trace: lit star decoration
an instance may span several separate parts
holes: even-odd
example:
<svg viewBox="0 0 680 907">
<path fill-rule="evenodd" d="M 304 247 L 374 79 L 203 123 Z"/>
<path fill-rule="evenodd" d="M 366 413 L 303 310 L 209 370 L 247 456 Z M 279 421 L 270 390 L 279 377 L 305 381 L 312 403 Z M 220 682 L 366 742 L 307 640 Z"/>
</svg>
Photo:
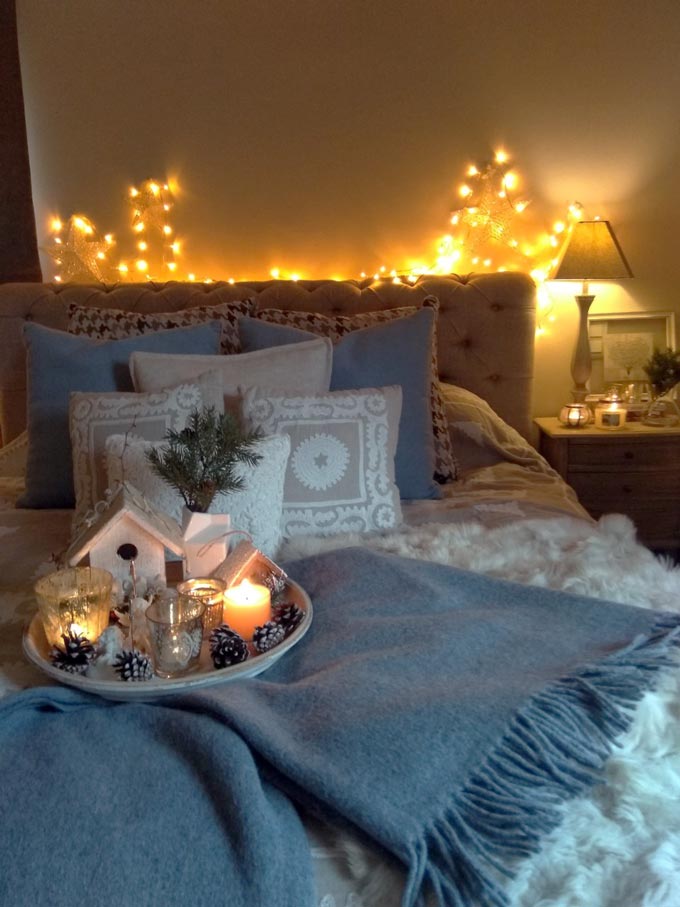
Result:
<svg viewBox="0 0 680 907">
<path fill-rule="evenodd" d="M 129 192 L 129 200 L 132 210 L 132 229 L 137 237 L 136 244 L 137 252 L 134 258 L 134 269 L 136 277 L 143 276 L 147 279 L 167 279 L 175 274 L 176 266 L 175 256 L 179 251 L 179 242 L 173 238 L 173 229 L 170 222 L 169 213 L 174 205 L 174 199 L 168 183 L 153 179 L 147 179 L 137 187 L 131 186 Z M 130 269 L 124 261 L 119 268 L 121 276 L 126 276 Z"/>
<path fill-rule="evenodd" d="M 65 224 L 57 217 L 51 219 L 52 234 L 51 243 L 46 250 L 59 269 L 54 278 L 56 282 L 69 281 L 79 282 L 104 281 L 110 268 L 108 260 L 108 253 L 113 241 L 112 235 L 101 237 L 91 220 L 82 214 L 71 216 Z"/>
<path fill-rule="evenodd" d="M 469 166 L 467 174 L 468 181 L 460 187 L 459 192 L 464 201 L 463 205 L 452 213 L 451 223 L 466 230 L 465 244 L 473 254 L 482 244 L 492 241 L 504 244 L 512 244 L 510 229 L 515 216 L 525 209 L 529 202 L 515 197 L 515 192 L 518 182 L 518 177 L 510 168 L 506 154 L 499 152 L 493 160 L 479 169 L 474 165 Z"/>
<path fill-rule="evenodd" d="M 174 199 L 167 183 L 163 183 L 154 179 L 147 179 L 137 187 L 131 187 L 129 193 L 129 202 L 133 211 L 132 229 L 136 232 L 155 229 L 162 233 L 167 221 L 167 216 L 174 203 Z"/>
</svg>

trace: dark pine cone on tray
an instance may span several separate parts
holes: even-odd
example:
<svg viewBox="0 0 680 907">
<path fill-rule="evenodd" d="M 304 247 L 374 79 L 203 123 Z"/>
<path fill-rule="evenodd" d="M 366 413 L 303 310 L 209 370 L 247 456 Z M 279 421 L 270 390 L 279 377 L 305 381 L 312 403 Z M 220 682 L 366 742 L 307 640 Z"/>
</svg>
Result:
<svg viewBox="0 0 680 907">
<path fill-rule="evenodd" d="M 259 653 L 263 653 L 273 648 L 285 639 L 286 635 L 285 627 L 275 621 L 268 621 L 262 626 L 256 627 L 253 636 L 253 643 L 255 648 Z"/>
<path fill-rule="evenodd" d="M 95 648 L 85 636 L 69 631 L 61 636 L 65 647 L 54 646 L 50 653 L 50 658 L 53 664 L 61 670 L 74 674 L 81 674 L 85 672 L 94 658 L 96 653 Z"/>
<path fill-rule="evenodd" d="M 274 607 L 273 612 L 273 621 L 277 623 L 283 627 L 286 636 L 289 636 L 302 620 L 304 615 L 303 611 L 297 604 L 289 602 L 284 602 Z"/>
<path fill-rule="evenodd" d="M 245 661 L 249 656 L 248 647 L 246 641 L 226 624 L 222 624 L 212 630 L 209 640 L 210 652 L 215 668 L 219 669 Z"/>
<path fill-rule="evenodd" d="M 113 667 L 123 681 L 139 682 L 149 680 L 153 678 L 154 674 L 153 666 L 149 657 L 143 653 L 137 650 L 128 651 L 124 650 L 118 654 L 114 660 Z"/>
</svg>

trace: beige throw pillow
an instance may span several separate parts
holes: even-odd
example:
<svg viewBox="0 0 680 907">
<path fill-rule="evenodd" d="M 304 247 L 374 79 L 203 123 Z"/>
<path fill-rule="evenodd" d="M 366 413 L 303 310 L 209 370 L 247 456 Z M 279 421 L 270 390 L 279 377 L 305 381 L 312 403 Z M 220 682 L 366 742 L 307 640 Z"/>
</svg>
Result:
<svg viewBox="0 0 680 907">
<path fill-rule="evenodd" d="M 252 386 L 273 387 L 280 390 L 313 393 L 325 392 L 329 390 L 332 364 L 332 344 L 328 338 L 319 338 L 310 341 L 228 356 L 192 355 L 159 355 L 131 354 L 130 370 L 134 387 L 141 392 L 157 391 L 169 386 L 191 381 L 207 370 L 218 369 L 222 376 L 225 410 L 240 416 L 239 386 Z"/>
</svg>

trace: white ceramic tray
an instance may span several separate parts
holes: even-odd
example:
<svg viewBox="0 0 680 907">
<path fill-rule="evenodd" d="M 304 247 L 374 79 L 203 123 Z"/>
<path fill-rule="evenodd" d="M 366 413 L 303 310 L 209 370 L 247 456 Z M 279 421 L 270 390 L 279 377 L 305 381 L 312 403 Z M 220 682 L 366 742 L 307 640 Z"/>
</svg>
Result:
<svg viewBox="0 0 680 907">
<path fill-rule="evenodd" d="M 298 605 L 304 613 L 301 622 L 283 642 L 263 654 L 252 655 L 244 662 L 220 669 L 215 669 L 210 658 L 207 641 L 203 642 L 199 667 L 189 674 L 170 679 L 155 678 L 149 681 L 137 682 L 122 681 L 110 666 L 98 666 L 96 677 L 68 673 L 54 666 L 49 658 L 50 647 L 45 636 L 41 619 L 36 613 L 24 634 L 23 643 L 24 651 L 28 658 L 53 680 L 57 681 L 106 698 L 119 701 L 146 701 L 224 683 L 228 681 L 256 676 L 269 668 L 302 639 L 311 625 L 313 613 L 311 601 L 303 588 L 292 581 L 288 580 L 283 598 Z"/>
</svg>

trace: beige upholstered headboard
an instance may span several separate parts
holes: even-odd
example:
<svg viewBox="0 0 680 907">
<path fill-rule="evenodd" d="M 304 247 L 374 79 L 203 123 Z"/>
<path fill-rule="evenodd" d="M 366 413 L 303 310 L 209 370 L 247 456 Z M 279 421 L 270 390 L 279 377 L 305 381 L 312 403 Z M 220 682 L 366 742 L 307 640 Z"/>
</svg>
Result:
<svg viewBox="0 0 680 907">
<path fill-rule="evenodd" d="M 256 296 L 261 307 L 323 312 L 327 314 L 347 314 L 416 304 L 429 293 L 440 298 L 438 346 L 440 380 L 467 388 L 487 400 L 500 415 L 524 435 L 529 436 L 535 317 L 535 288 L 531 278 L 524 274 L 507 272 L 466 277 L 424 277 L 414 286 L 383 281 L 279 281 L 228 283 L 121 284 L 113 286 L 98 286 L 21 283 L 0 285 L 0 427 L 5 444 L 25 428 L 26 390 L 25 358 L 21 327 L 26 320 L 65 330 L 68 303 L 146 312 L 174 311 L 200 305 L 211 305 Z"/>
</svg>

